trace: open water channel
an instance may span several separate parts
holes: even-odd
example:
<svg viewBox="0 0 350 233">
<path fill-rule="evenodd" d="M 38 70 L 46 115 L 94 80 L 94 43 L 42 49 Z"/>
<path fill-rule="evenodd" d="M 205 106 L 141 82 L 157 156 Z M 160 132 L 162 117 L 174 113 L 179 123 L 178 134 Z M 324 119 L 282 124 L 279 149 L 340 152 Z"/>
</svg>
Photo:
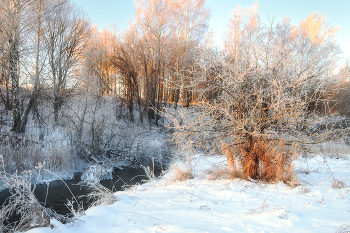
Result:
<svg viewBox="0 0 350 233">
<path fill-rule="evenodd" d="M 83 202 L 84 209 L 88 208 L 90 204 L 86 196 L 88 194 L 92 191 L 87 187 L 83 185 L 78 185 L 81 181 L 80 177 L 82 173 L 76 173 L 74 179 L 70 180 L 65 180 L 64 182 L 59 180 L 50 182 L 49 184 L 43 184 L 37 185 L 34 193 L 39 201 L 46 207 L 50 207 L 55 210 L 59 214 L 71 214 L 70 210 L 66 207 L 67 200 L 71 200 L 73 199 L 71 191 L 78 201 Z M 127 168 L 122 169 L 124 170 L 115 169 L 113 173 L 113 180 L 105 180 L 100 182 L 103 186 L 113 191 L 120 191 L 129 185 L 141 184 L 148 179 L 143 169 Z M 8 190 L 3 190 L 0 194 L 0 204 L 1 206 L 10 195 Z M 160 171 L 155 171 L 155 175 L 159 177 Z M 12 222 L 18 220 L 14 218 L 9 220 Z M 69 188 L 68 190 L 67 185 Z"/>
</svg>

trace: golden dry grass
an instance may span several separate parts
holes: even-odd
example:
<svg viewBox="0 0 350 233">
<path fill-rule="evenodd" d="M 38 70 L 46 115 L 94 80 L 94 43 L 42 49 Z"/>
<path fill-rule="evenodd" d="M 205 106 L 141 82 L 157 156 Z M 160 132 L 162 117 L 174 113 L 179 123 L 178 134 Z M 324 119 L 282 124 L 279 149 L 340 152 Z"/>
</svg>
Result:
<svg viewBox="0 0 350 233">
<path fill-rule="evenodd" d="M 251 179 L 267 182 L 277 182 L 281 181 L 290 185 L 295 184 L 297 179 L 294 169 L 293 161 L 294 157 L 293 152 L 285 148 L 282 144 L 274 145 L 265 141 L 257 141 L 252 143 L 243 143 L 235 147 L 230 147 L 225 144 L 222 144 L 222 148 L 226 155 L 227 159 L 227 164 L 229 168 L 228 172 L 230 177 L 238 178 Z M 221 176 L 224 171 L 217 171 L 217 176 Z"/>
<path fill-rule="evenodd" d="M 190 170 L 186 168 L 181 167 L 177 165 L 172 165 L 170 169 L 171 173 L 171 177 L 170 181 L 172 182 L 181 181 L 186 181 L 188 179 L 193 179 L 194 177 L 191 170 Z"/>
</svg>

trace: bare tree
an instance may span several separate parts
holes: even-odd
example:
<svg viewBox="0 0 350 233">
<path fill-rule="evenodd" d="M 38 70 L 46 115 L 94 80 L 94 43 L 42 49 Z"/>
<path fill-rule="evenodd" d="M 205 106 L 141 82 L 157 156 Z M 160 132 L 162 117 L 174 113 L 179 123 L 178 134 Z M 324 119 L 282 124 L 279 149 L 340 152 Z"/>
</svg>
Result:
<svg viewBox="0 0 350 233">
<path fill-rule="evenodd" d="M 143 122 L 143 113 L 144 109 L 143 102 L 141 98 L 140 72 L 138 56 L 136 49 L 138 48 L 139 39 L 136 35 L 135 27 L 131 26 L 124 34 L 122 39 L 118 40 L 115 51 L 114 55 L 111 60 L 113 64 L 120 76 L 120 81 L 119 85 L 122 85 L 124 88 L 124 96 L 126 96 L 126 104 L 129 109 L 129 118 L 132 122 L 134 119 L 134 99 L 136 99 L 138 107 L 140 114 L 140 121 Z M 124 102 L 122 98 L 120 98 L 121 104 Z"/>
<path fill-rule="evenodd" d="M 165 57 L 169 50 L 169 47 L 167 41 L 169 41 L 169 23 L 171 19 L 170 10 L 170 1 L 166 0 L 141 0 L 136 2 L 136 9 L 137 7 L 136 17 L 138 29 L 141 35 L 141 43 L 144 48 L 141 52 L 145 52 L 141 56 L 144 73 L 143 72 L 144 80 L 144 95 L 148 109 L 148 118 L 150 122 L 155 119 L 157 125 L 158 117 L 154 109 L 159 108 L 161 82 L 163 66 L 165 65 Z"/>
<path fill-rule="evenodd" d="M 19 89 L 20 85 L 20 73 L 19 69 L 20 65 L 19 61 L 20 57 L 21 47 L 21 41 L 23 38 L 23 34 L 28 27 L 28 24 L 25 23 L 25 15 L 24 13 L 30 1 L 28 0 L 6 0 L 1 3 L 1 10 L 3 14 L 3 20 L 1 23 L 1 31 L 3 36 L 3 40 L 6 41 L 6 46 L 5 53 L 8 66 L 8 70 L 11 81 L 12 95 L 12 103 L 11 105 L 13 113 L 13 125 L 12 130 L 17 133 L 24 132 L 25 127 L 26 123 L 22 118 L 23 116 L 20 111 Z"/>
<path fill-rule="evenodd" d="M 34 22 L 36 34 L 35 53 L 34 77 L 34 81 L 32 85 L 32 90 L 30 95 L 29 100 L 24 111 L 23 112 L 21 120 L 21 124 L 20 131 L 24 132 L 28 121 L 28 117 L 30 112 L 33 108 L 37 108 L 37 99 L 39 95 L 40 77 L 40 69 L 39 65 L 41 41 L 42 41 L 42 17 L 45 5 L 45 0 L 36 0 L 32 2 L 32 10 L 35 14 L 35 18 Z"/>
<path fill-rule="evenodd" d="M 189 90 L 185 87 L 188 82 L 186 78 L 186 72 L 192 66 L 193 66 L 196 48 L 199 44 L 208 29 L 208 23 L 210 16 L 210 10 L 205 7 L 205 0 L 178 0 L 171 2 L 171 21 L 172 51 L 172 61 L 171 65 L 172 69 L 172 81 L 175 85 L 172 91 L 173 91 L 174 107 L 177 108 L 177 105 L 180 99 L 184 100 L 184 105 L 188 106 L 190 101 Z"/>
<path fill-rule="evenodd" d="M 111 61 L 111 57 L 114 56 L 115 52 L 116 42 L 115 44 L 116 37 L 116 33 L 105 29 L 101 32 L 93 25 L 91 29 L 91 34 L 89 38 L 89 43 L 86 49 L 85 49 L 83 58 L 84 62 L 83 63 L 86 75 L 90 78 L 96 79 L 97 84 L 101 95 L 112 95 L 116 93 L 116 74 L 115 70 Z"/>
<path fill-rule="evenodd" d="M 89 30 L 89 22 L 83 18 L 82 12 L 76 9 L 70 0 L 52 0 L 51 13 L 47 15 L 46 22 L 47 20 L 47 29 L 45 37 L 45 46 L 48 52 L 49 65 L 52 78 L 53 94 L 53 107 L 55 124 L 58 123 L 59 112 L 64 102 L 64 99 L 70 94 L 68 84 L 72 87 L 74 87 L 74 83 L 69 83 L 68 79 L 72 74 L 80 59 L 84 48 L 87 42 L 85 39 Z"/>
</svg>

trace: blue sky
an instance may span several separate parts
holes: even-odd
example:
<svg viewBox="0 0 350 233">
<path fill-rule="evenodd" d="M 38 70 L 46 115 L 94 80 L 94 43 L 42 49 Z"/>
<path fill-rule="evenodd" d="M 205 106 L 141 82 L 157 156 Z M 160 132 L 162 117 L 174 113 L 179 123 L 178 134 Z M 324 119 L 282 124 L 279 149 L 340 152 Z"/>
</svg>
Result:
<svg viewBox="0 0 350 233">
<path fill-rule="evenodd" d="M 340 27 L 336 39 L 339 43 L 346 57 L 350 57 L 350 0 L 264 0 L 259 1 L 259 9 L 261 20 L 266 23 L 269 17 L 275 16 L 277 21 L 280 21 L 287 16 L 291 18 L 291 23 L 295 24 L 304 19 L 314 12 L 320 13 L 326 15 L 326 21 L 332 25 Z M 135 9 L 133 0 L 73 0 L 76 4 L 84 10 L 93 23 L 97 24 L 100 29 L 111 26 L 114 22 L 119 31 L 123 31 L 127 28 L 129 20 L 135 16 Z M 215 33 L 215 37 L 220 40 L 222 32 L 226 29 L 227 21 L 230 16 L 230 10 L 234 9 L 237 5 L 244 7 L 250 6 L 254 4 L 255 0 L 207 0 L 206 4 L 211 10 L 210 28 Z"/>
</svg>

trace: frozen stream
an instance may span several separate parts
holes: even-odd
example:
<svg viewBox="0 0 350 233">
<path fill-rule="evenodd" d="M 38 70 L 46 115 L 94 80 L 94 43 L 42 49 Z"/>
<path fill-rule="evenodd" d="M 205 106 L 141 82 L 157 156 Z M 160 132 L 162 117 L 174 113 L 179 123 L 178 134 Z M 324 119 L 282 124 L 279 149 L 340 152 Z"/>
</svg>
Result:
<svg viewBox="0 0 350 233">
<path fill-rule="evenodd" d="M 86 186 L 77 185 L 81 180 L 81 173 L 77 173 L 73 180 L 65 180 L 64 182 L 68 185 L 68 189 L 64 183 L 59 180 L 50 182 L 48 188 L 47 184 L 41 184 L 37 186 L 34 192 L 40 202 L 47 207 L 53 208 L 57 213 L 62 214 L 70 214 L 69 210 L 66 206 L 67 200 L 72 200 L 72 196 L 69 189 L 71 190 L 74 195 L 81 203 L 82 200 L 84 209 L 87 209 L 89 206 L 86 195 L 92 192 Z M 107 188 L 114 191 L 118 191 L 123 190 L 123 187 L 125 184 L 130 185 L 134 185 L 138 183 L 142 184 L 144 180 L 148 180 L 143 169 L 127 168 L 121 170 L 115 169 L 113 173 L 113 180 L 109 180 L 101 181 L 100 183 Z M 9 194 L 8 190 L 3 190 L 0 194 L 0 204 L 4 203 Z M 156 176 L 160 174 L 160 171 L 155 171 Z M 12 219 L 9 221 L 13 221 L 16 219 Z"/>
</svg>

